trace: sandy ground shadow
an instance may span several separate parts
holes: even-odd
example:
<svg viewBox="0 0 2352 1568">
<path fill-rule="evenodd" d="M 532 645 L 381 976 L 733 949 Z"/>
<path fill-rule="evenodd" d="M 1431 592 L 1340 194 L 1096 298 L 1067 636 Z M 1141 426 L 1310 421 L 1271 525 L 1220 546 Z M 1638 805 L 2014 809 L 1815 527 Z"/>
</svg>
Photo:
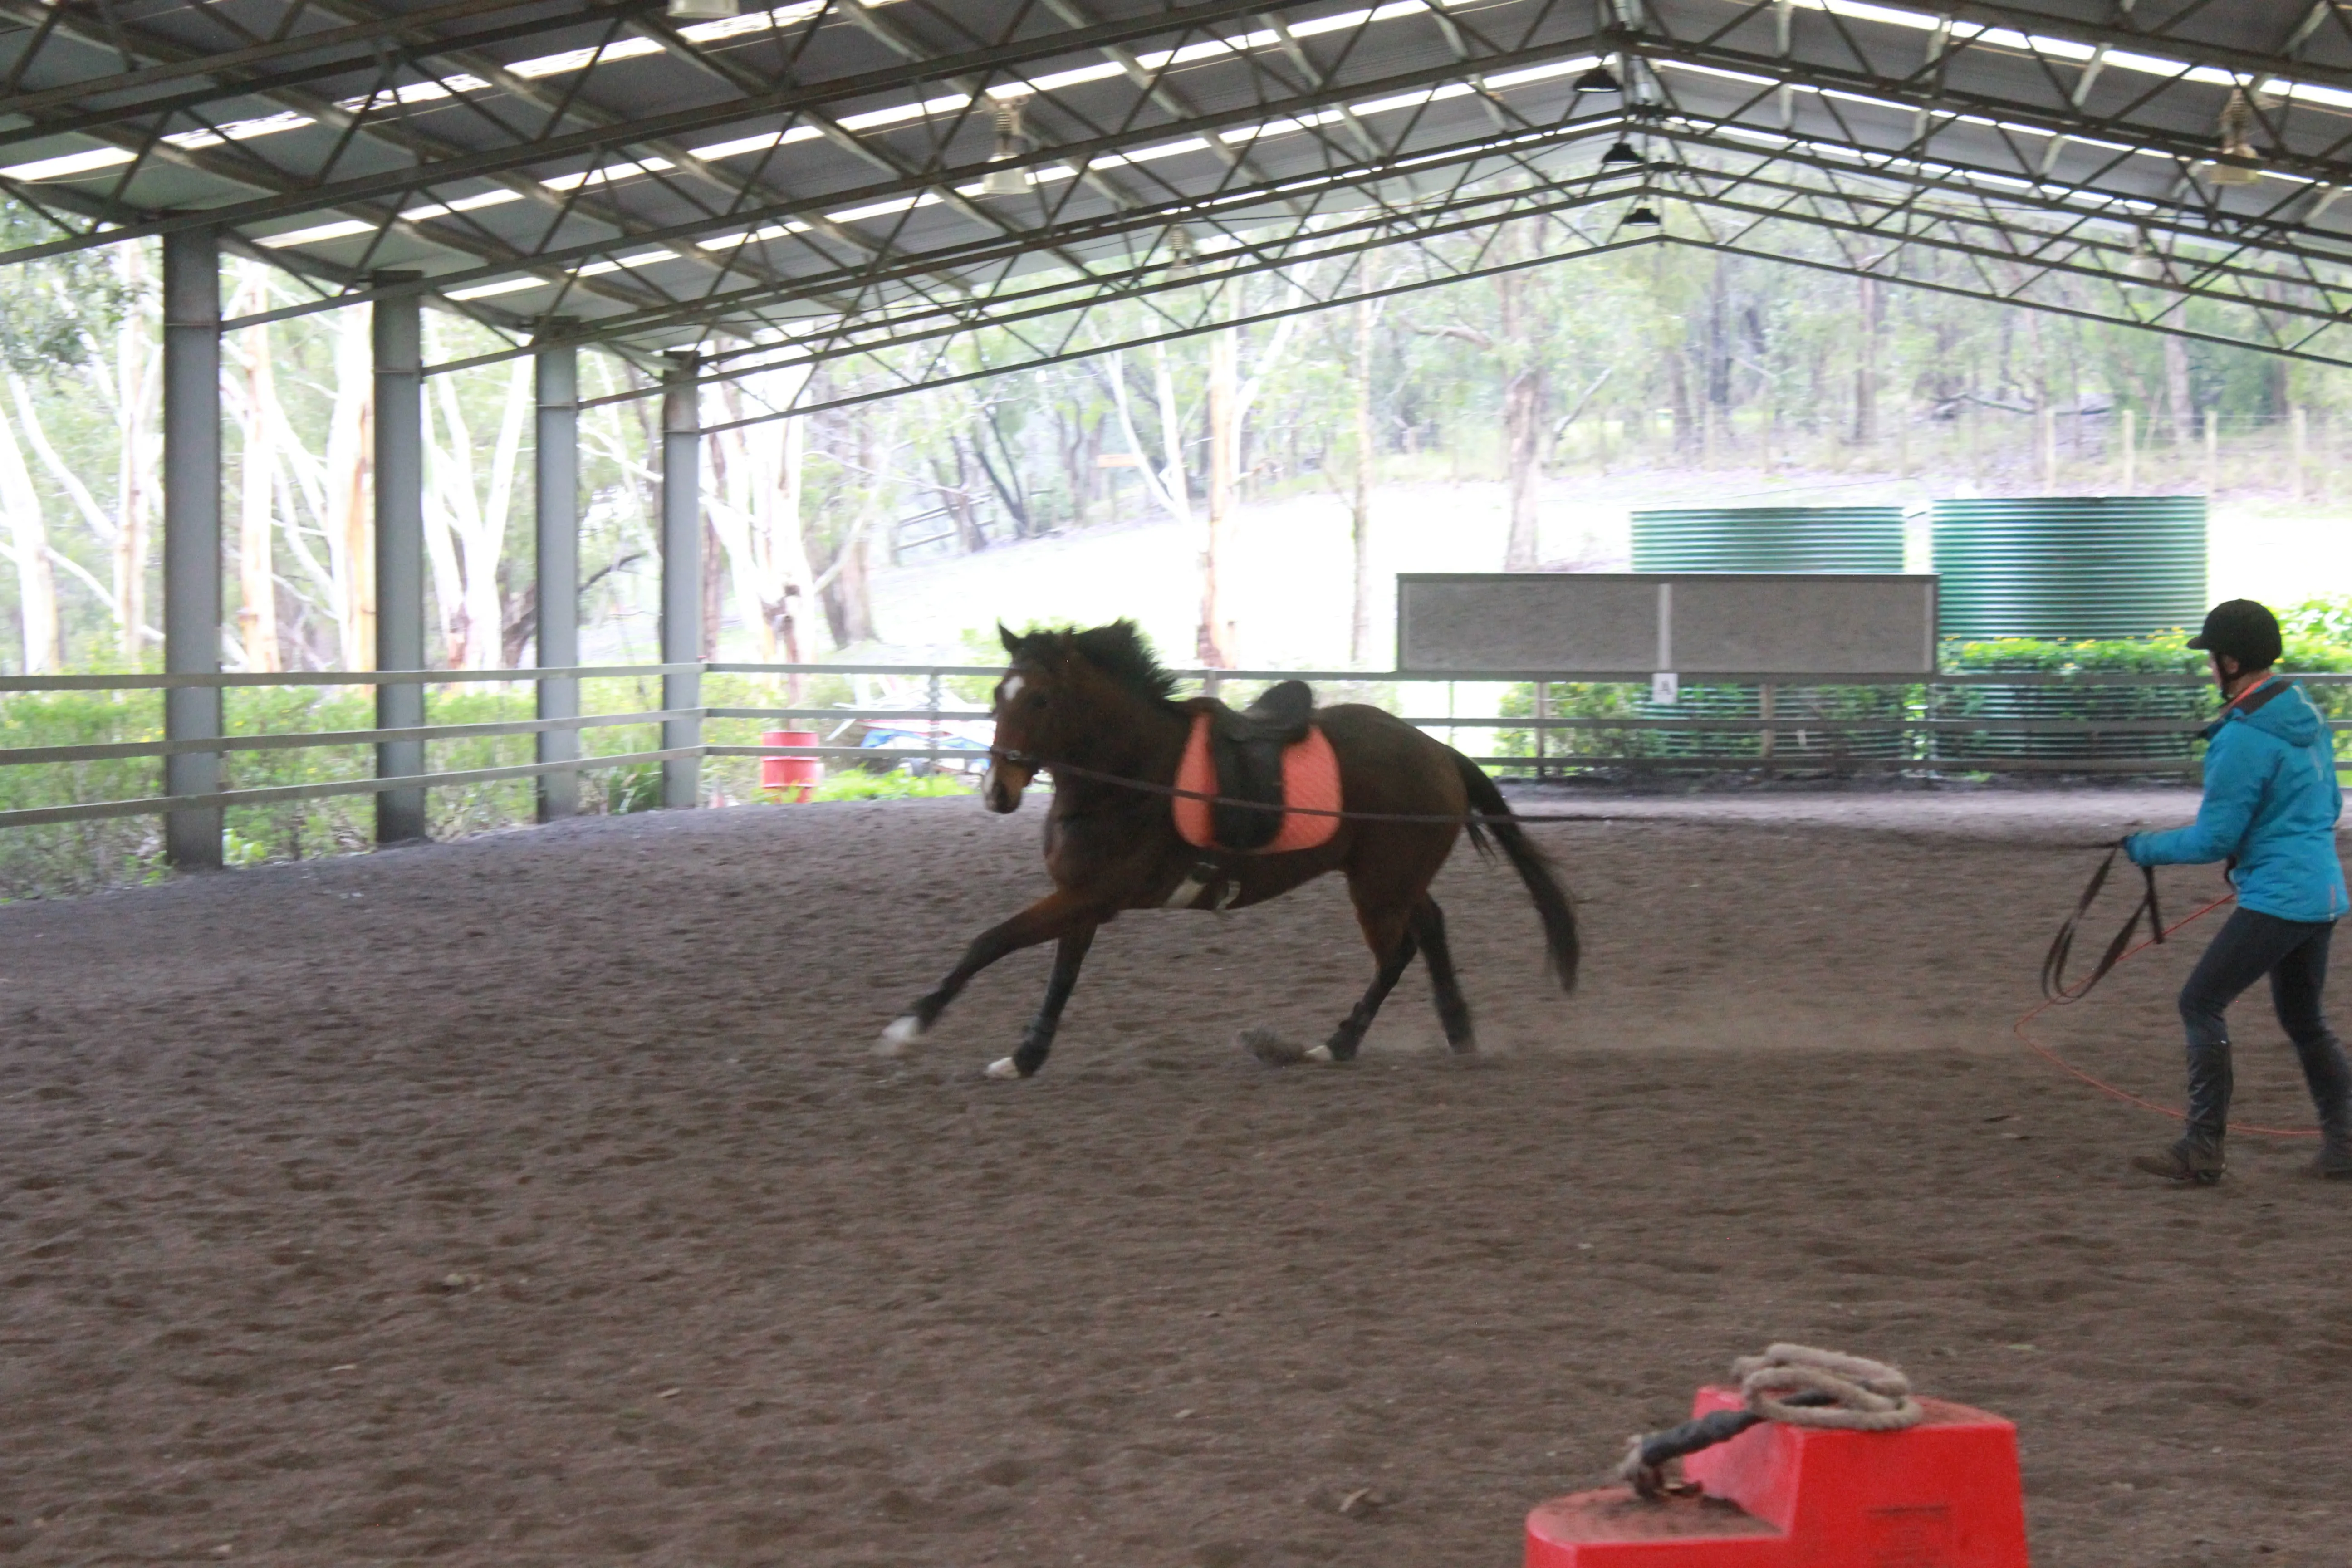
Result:
<svg viewBox="0 0 2352 1568">
<path fill-rule="evenodd" d="M 961 801 L 652 815 L 0 910 L 0 1560 L 26 1563 L 876 1564 L 1514 1564 L 1525 1509 L 1604 1472 L 1628 1432 L 1670 1423 L 1727 1356 L 1789 1337 L 1896 1360 L 1927 1390 L 2020 1421 L 2038 1563 L 2345 1563 L 2352 1194 L 2297 1178 L 2303 1149 L 2247 1142 L 2219 1191 L 2154 1190 L 2124 1165 L 2168 1130 L 2063 1081 L 2006 1035 L 2089 857 L 2046 847 L 2185 814 L 2186 796 L 2100 793 L 1622 803 L 1620 820 L 1543 828 L 1586 902 L 1589 984 L 1573 999 L 1546 988 L 1533 917 L 1507 872 L 1462 856 L 1440 884 L 1488 1052 L 1467 1065 L 1446 1058 L 1416 969 L 1352 1069 L 1262 1068 L 1233 1044 L 1244 1026 L 1317 1038 L 1350 1004 L 1366 969 L 1336 885 L 1244 914 L 1129 917 L 1104 934 L 1046 1075 L 1012 1087 L 980 1079 L 1035 1002 L 1042 953 L 987 975 L 919 1057 L 877 1061 L 869 1041 L 977 930 L 1038 889 L 1034 815 L 996 821 Z M 2049 1032 L 2087 1065 L 2171 1099 L 2179 1053 L 2168 1003 L 2194 945 L 2154 954 Z M 2308 1121 L 2276 1026 L 2250 1004 L 2238 1021 L 2248 1115 Z M 2211 871 L 2168 882 L 2181 908 Z"/>
</svg>

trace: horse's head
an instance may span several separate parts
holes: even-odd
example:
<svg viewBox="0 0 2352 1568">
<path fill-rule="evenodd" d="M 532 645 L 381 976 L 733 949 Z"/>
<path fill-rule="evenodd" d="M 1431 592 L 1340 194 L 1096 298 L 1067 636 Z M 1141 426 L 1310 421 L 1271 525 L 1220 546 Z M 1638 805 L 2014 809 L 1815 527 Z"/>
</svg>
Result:
<svg viewBox="0 0 2352 1568">
<path fill-rule="evenodd" d="M 1059 754 L 1056 696 L 1066 696 L 1070 662 L 1067 635 L 1016 635 L 1000 626 L 1000 637 L 1013 661 L 993 694 L 994 736 L 991 761 L 981 789 L 984 804 L 992 813 L 1008 814 L 1018 809 L 1024 792 L 1039 769 L 1039 758 Z"/>
<path fill-rule="evenodd" d="M 1174 679 L 1159 665 L 1147 641 L 1130 620 L 1087 629 L 1059 628 L 1018 634 L 998 627 L 1011 665 L 994 691 L 994 752 L 982 788 L 985 805 L 1001 815 L 1017 809 L 1023 792 L 1041 768 L 1090 762 L 1107 739 L 1147 731 L 1156 711 L 1172 726 Z"/>
</svg>

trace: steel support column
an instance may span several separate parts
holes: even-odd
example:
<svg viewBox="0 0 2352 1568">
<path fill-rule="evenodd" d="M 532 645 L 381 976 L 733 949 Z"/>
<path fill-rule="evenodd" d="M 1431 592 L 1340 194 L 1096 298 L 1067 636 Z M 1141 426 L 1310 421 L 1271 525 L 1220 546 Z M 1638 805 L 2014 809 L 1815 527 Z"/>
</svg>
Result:
<svg viewBox="0 0 2352 1568">
<path fill-rule="evenodd" d="M 542 668 L 573 667 L 579 663 L 578 566 L 578 476 L 577 347 L 563 345 L 539 349 L 534 357 L 536 378 L 536 552 L 537 662 Z M 578 810 L 579 773 L 570 770 L 540 775 L 537 815 L 541 822 L 573 815 Z M 541 720 L 576 718 L 580 711 L 577 679 L 542 679 L 537 686 L 536 714 Z M 565 729 L 541 731 L 536 740 L 536 759 L 542 763 L 576 760 L 581 753 L 579 731 Z"/>
<path fill-rule="evenodd" d="M 219 250 L 215 230 L 195 229 L 172 233 L 163 242 L 164 370 L 163 388 L 163 618 L 165 668 L 169 674 L 217 674 L 221 668 L 223 595 Z M 174 809 L 166 816 L 166 854 L 173 866 L 217 868 L 223 862 L 223 811 L 218 806 Z M 173 742 L 215 738 L 223 733 L 223 692 L 218 687 L 171 689 L 164 693 L 165 737 Z M 163 789 L 167 795 L 211 794 L 221 789 L 221 752 L 198 751 L 165 758 Z"/>
<path fill-rule="evenodd" d="M 672 353 L 665 376 L 661 462 L 661 658 L 665 663 L 692 663 L 702 659 L 702 526 L 698 491 L 701 439 L 698 415 L 699 390 L 696 384 L 698 356 L 689 352 Z M 700 758 L 688 757 L 664 762 L 663 805 L 673 808 L 697 805 L 699 796 Z M 663 677 L 663 708 L 669 710 L 698 708 L 701 700 L 698 672 Z M 697 717 L 663 721 L 663 749 L 700 746 L 702 723 Z"/>
<path fill-rule="evenodd" d="M 373 305 L 376 603 L 375 667 L 382 671 L 423 669 L 425 662 L 423 488 L 424 484 L 421 311 L 417 295 L 380 300 Z M 425 791 L 420 786 L 376 794 L 376 842 L 384 846 L 426 837 Z M 420 727 L 425 723 L 425 690 L 421 684 L 385 684 L 377 688 L 377 723 L 380 728 Z M 394 741 L 376 745 L 377 777 L 412 776 L 425 772 L 425 744 L 415 741 Z"/>
</svg>

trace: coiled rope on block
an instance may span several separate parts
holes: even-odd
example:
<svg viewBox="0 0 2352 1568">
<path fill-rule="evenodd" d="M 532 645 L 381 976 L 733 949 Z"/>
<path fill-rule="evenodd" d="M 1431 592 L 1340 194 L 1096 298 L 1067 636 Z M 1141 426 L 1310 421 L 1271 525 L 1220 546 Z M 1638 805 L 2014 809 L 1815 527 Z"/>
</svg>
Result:
<svg viewBox="0 0 2352 1568">
<path fill-rule="evenodd" d="M 1843 1352 L 1784 1342 L 1770 1344 L 1761 1355 L 1738 1357 L 1730 1364 L 1744 1401 L 1744 1408 L 1714 1412 L 1659 1434 L 1632 1436 L 1616 1476 L 1646 1500 L 1695 1491 L 1693 1484 L 1668 1479 L 1664 1468 L 1668 1463 L 1720 1444 L 1767 1420 L 1807 1427 L 1885 1432 L 1908 1428 L 1926 1417 L 1904 1373 L 1890 1364 Z"/>
</svg>

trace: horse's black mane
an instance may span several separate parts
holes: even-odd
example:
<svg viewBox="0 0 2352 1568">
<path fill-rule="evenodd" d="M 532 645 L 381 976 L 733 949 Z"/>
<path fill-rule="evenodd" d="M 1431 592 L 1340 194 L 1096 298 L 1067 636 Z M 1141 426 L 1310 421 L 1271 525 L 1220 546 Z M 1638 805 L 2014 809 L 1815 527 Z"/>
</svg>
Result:
<svg viewBox="0 0 2352 1568">
<path fill-rule="evenodd" d="M 1025 658 L 1043 661 L 1050 658 L 1063 644 L 1127 689 L 1150 701 L 1171 702 L 1179 681 L 1160 665 L 1150 643 L 1131 620 L 1122 619 L 1105 626 L 1082 630 L 1073 627 L 1049 628 L 1003 637 L 1009 656 L 1016 662 Z"/>
</svg>

